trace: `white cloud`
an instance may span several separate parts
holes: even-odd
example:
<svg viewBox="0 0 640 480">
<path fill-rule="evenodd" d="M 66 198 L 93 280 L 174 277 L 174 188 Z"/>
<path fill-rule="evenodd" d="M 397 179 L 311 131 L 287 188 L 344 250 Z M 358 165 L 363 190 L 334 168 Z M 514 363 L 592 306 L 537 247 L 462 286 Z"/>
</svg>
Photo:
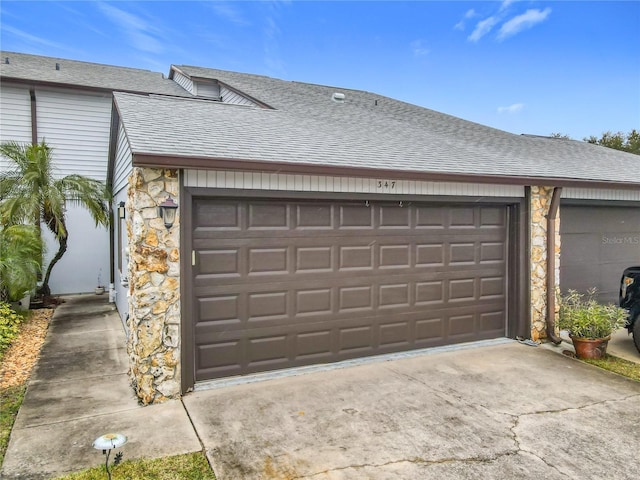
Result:
<svg viewBox="0 0 640 480">
<path fill-rule="evenodd" d="M 261 2 L 261 6 L 264 10 L 262 30 L 263 38 L 264 64 L 267 66 L 268 74 L 276 76 L 286 75 L 286 65 L 281 53 L 280 43 L 281 31 L 279 24 L 281 7 L 282 8 L 288 4 L 280 2 Z"/>
<path fill-rule="evenodd" d="M 519 15 L 504 23 L 500 29 L 497 36 L 498 40 L 503 40 L 524 30 L 531 28 L 537 24 L 546 20 L 551 12 L 551 8 L 545 8 L 544 10 L 534 9 L 529 9 L 523 14 Z"/>
<path fill-rule="evenodd" d="M 516 103 L 509 106 L 504 107 L 502 106 L 497 108 L 498 113 L 503 114 L 501 113 L 513 114 L 519 112 L 523 109 L 525 105 L 521 103 Z"/>
<path fill-rule="evenodd" d="M 154 53 L 161 53 L 164 49 L 162 44 L 157 37 L 161 31 L 158 28 L 140 17 L 108 4 L 101 2 L 97 5 L 103 13 L 114 23 L 124 30 L 129 37 L 133 46 L 139 50 Z"/>
<path fill-rule="evenodd" d="M 413 55 L 417 57 L 424 56 L 430 53 L 430 51 L 423 43 L 423 41 L 418 39 L 412 42 L 411 42 L 410 46 L 413 53 Z"/>
<path fill-rule="evenodd" d="M 245 26 L 250 24 L 250 23 L 235 6 L 225 2 L 216 2 L 214 3 L 208 3 L 216 14 L 222 18 L 230 22 L 240 26 Z"/>
<path fill-rule="evenodd" d="M 459 21 L 454 27 L 454 29 L 460 30 L 464 30 L 465 28 L 465 20 L 471 19 L 477 15 L 474 9 L 469 9 L 465 14 L 462 20 Z"/>
<path fill-rule="evenodd" d="M 500 11 L 502 11 L 508 8 L 511 4 L 515 2 L 517 0 L 503 0 L 500 7 Z"/>
<path fill-rule="evenodd" d="M 477 23 L 474 30 L 468 38 L 469 41 L 476 42 L 491 31 L 494 26 L 498 23 L 498 18 L 493 16 L 488 18 Z"/>
<path fill-rule="evenodd" d="M 8 25 L 2 25 L 3 34 L 8 33 L 13 35 L 31 44 L 37 44 L 35 45 L 50 47 L 58 49 L 65 49 L 66 47 L 62 44 L 45 39 L 46 38 L 39 37 L 10 26 Z"/>
</svg>

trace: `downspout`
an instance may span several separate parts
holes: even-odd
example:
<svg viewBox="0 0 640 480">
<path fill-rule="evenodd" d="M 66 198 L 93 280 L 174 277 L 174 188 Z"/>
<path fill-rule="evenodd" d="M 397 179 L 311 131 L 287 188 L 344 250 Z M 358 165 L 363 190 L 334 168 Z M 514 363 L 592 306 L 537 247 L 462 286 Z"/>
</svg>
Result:
<svg viewBox="0 0 640 480">
<path fill-rule="evenodd" d="M 555 254 L 556 240 L 555 242 L 556 232 L 556 221 L 562 187 L 555 187 L 553 192 L 548 214 L 547 215 L 547 268 L 546 272 L 547 284 L 546 292 L 547 300 L 547 307 L 546 330 L 547 337 L 556 345 L 561 343 L 562 339 L 555 335 L 555 294 L 556 290 L 555 271 L 556 267 Z"/>
<path fill-rule="evenodd" d="M 38 144 L 37 112 L 36 97 L 35 88 L 30 88 L 29 92 L 30 94 L 30 103 L 31 129 L 31 138 L 33 146 Z"/>
</svg>

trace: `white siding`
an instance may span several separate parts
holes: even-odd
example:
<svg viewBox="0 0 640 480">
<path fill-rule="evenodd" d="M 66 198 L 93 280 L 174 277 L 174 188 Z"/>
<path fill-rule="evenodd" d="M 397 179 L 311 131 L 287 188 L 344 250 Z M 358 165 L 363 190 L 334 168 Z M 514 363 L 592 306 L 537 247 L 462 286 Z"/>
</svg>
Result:
<svg viewBox="0 0 640 480">
<path fill-rule="evenodd" d="M 45 139 L 48 144 L 53 147 L 53 156 L 57 169 L 56 174 L 61 177 L 71 174 L 78 174 L 105 181 L 106 175 L 112 101 L 110 94 L 98 95 L 82 94 L 59 90 L 36 90 L 38 133 L 39 140 Z"/>
<path fill-rule="evenodd" d="M 224 103 L 241 105 L 250 106 L 257 106 L 256 103 L 234 92 L 223 86 L 222 86 L 220 90 L 220 95 L 223 102 Z"/>
<path fill-rule="evenodd" d="M 118 132 L 118 138 L 114 170 L 114 183 L 113 187 L 114 195 L 113 207 L 114 217 L 114 250 L 113 254 L 115 275 L 114 284 L 116 295 L 116 306 L 126 332 L 127 328 L 126 320 L 129 310 L 129 291 L 127 279 L 127 266 L 128 253 L 127 246 L 128 240 L 126 226 L 126 219 L 118 219 L 118 207 L 121 202 L 127 202 L 127 187 L 128 177 L 132 170 L 132 156 L 129 144 L 125 134 L 124 129 L 121 123 Z"/>
<path fill-rule="evenodd" d="M 187 91 L 192 94 L 194 94 L 194 85 L 192 81 L 186 76 L 178 72 L 174 71 L 173 80 L 179 85 Z"/>
<path fill-rule="evenodd" d="M 110 271 L 109 262 L 109 252 L 110 246 L 108 229 L 104 227 L 96 227 L 88 212 L 79 206 L 67 205 L 66 218 L 69 237 L 68 242 L 68 250 L 52 271 L 50 286 L 53 294 L 91 293 L 97 285 L 99 273 L 103 285 L 108 287 Z M 47 229 L 43 228 L 46 245 L 46 266 L 57 251 L 58 245 L 53 236 Z"/>
<path fill-rule="evenodd" d="M 31 143 L 31 127 L 30 96 L 28 88 L 13 87 L 2 85 L 0 87 L 0 142 L 4 142 L 12 140 L 22 143 Z M 0 157 L 0 171 L 4 170 L 7 166 L 7 161 Z"/>
<path fill-rule="evenodd" d="M 361 193 L 373 193 L 419 195 L 489 196 L 494 197 L 524 197 L 524 187 L 520 186 L 461 183 L 433 182 L 404 180 L 345 177 L 335 177 L 311 175 L 300 175 L 257 172 L 240 172 L 213 170 L 187 170 L 185 177 L 185 186 L 192 187 L 291 191 L 308 192 Z"/>
<path fill-rule="evenodd" d="M 86 94 L 60 89 L 36 89 L 36 104 L 39 140 L 44 139 L 53 149 L 53 158 L 56 176 L 61 177 L 71 174 L 79 174 L 102 181 L 106 180 L 112 101 L 110 94 Z M 53 293 L 60 294 L 92 292 L 97 283 L 98 273 L 104 286 L 109 285 L 109 233 L 105 227 L 96 227 L 88 212 L 80 207 L 68 205 L 66 217 L 69 234 L 68 251 L 53 270 L 50 285 Z M 47 257 L 51 258 L 57 250 L 57 242 L 52 238 L 47 238 Z"/>
<path fill-rule="evenodd" d="M 116 306 L 119 314 L 125 326 L 125 330 L 127 329 L 126 318 L 129 312 L 129 300 L 128 296 L 129 292 L 128 284 L 125 280 L 127 273 L 127 257 L 126 252 L 128 240 L 126 228 L 126 219 L 119 219 L 117 212 L 118 206 L 121 201 L 127 202 L 127 194 L 126 189 L 123 189 L 114 196 L 114 232 L 115 238 L 114 247 L 115 277 L 114 287 L 116 292 Z M 120 238 L 120 243 L 117 239 Z"/>
<path fill-rule="evenodd" d="M 581 199 L 604 200 L 633 201 L 640 201 L 640 189 L 636 189 L 632 190 L 628 189 L 624 190 L 604 189 L 570 188 L 563 188 L 561 198 L 570 199 Z"/>
<path fill-rule="evenodd" d="M 127 185 L 128 177 L 132 169 L 132 153 L 122 124 L 120 124 L 118 132 L 117 143 L 117 147 L 115 160 L 113 190 L 114 193 L 119 191 Z"/>
<path fill-rule="evenodd" d="M 217 83 L 207 82 L 195 82 L 195 95 L 208 98 L 212 98 L 216 99 L 220 97 L 220 87 Z"/>
</svg>

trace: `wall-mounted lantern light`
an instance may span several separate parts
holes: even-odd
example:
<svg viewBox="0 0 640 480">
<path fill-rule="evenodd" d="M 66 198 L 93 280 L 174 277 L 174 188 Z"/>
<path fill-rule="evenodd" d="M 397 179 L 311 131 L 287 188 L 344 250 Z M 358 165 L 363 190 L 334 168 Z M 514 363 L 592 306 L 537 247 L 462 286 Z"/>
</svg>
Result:
<svg viewBox="0 0 640 480">
<path fill-rule="evenodd" d="M 159 204 L 159 216 L 161 216 L 164 222 L 165 228 L 169 229 L 172 227 L 175 221 L 178 206 L 175 202 L 171 197 L 167 197 L 165 201 Z"/>
<path fill-rule="evenodd" d="M 124 219 L 126 215 L 125 204 L 124 200 L 123 202 L 122 200 L 119 204 L 117 211 L 118 211 L 118 218 L 120 219 Z"/>
</svg>

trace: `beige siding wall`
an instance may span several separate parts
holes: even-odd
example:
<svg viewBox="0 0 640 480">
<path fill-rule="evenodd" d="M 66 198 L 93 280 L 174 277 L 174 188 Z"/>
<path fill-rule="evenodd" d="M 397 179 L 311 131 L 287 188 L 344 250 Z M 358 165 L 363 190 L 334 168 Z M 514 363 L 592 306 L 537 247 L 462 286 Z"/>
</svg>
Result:
<svg viewBox="0 0 640 480">
<path fill-rule="evenodd" d="M 250 106 L 256 106 L 256 104 L 250 100 L 224 87 L 221 87 L 220 94 L 223 102 L 225 103 L 241 105 Z"/>
<path fill-rule="evenodd" d="M 130 147 L 125 134 L 124 128 L 121 123 L 118 130 L 118 137 L 114 173 L 113 191 L 116 193 L 127 186 L 128 176 L 132 169 L 132 156 Z"/>
<path fill-rule="evenodd" d="M 110 94 L 87 95 L 66 91 L 37 89 L 36 96 L 38 131 L 39 140 L 45 139 L 48 144 L 54 148 L 53 155 L 57 168 L 57 173 L 60 177 L 72 174 L 78 174 L 104 181 L 106 177 L 112 99 Z"/>
<path fill-rule="evenodd" d="M 4 142 L 12 140 L 22 143 L 31 143 L 31 125 L 30 98 L 29 89 L 22 87 L 14 87 L 2 85 L 0 89 L 0 142 Z M 6 159 L 0 158 L 0 172 L 7 167 Z"/>
<path fill-rule="evenodd" d="M 174 71 L 174 73 L 173 80 L 187 91 L 192 94 L 194 94 L 194 84 L 189 78 L 182 74 Z"/>
<path fill-rule="evenodd" d="M 350 193 L 371 193 L 421 195 L 434 195 L 524 197 L 524 188 L 520 186 L 435 182 L 369 178 L 338 177 L 307 175 L 299 175 L 253 172 L 240 172 L 209 170 L 186 170 L 185 175 L 185 186 L 195 187 L 291 191 Z"/>
<path fill-rule="evenodd" d="M 575 188 L 564 188 L 562 192 L 561 198 L 566 199 L 581 199 L 604 200 L 631 201 L 640 201 L 640 189 L 615 190 L 611 189 L 597 189 Z"/>
</svg>

